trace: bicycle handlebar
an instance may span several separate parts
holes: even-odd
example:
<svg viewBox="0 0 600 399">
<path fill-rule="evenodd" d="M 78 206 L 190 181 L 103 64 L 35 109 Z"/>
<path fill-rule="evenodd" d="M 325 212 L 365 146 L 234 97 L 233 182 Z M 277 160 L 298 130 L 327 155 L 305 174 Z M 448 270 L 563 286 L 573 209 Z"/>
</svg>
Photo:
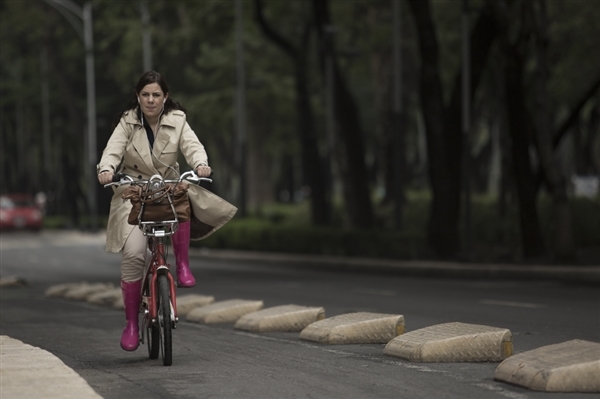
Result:
<svg viewBox="0 0 600 399">
<path fill-rule="evenodd" d="M 158 180 L 167 183 L 178 183 L 186 180 L 192 183 L 199 185 L 203 181 L 212 182 L 212 179 L 204 177 L 198 177 L 194 171 L 189 171 L 184 173 L 177 179 L 172 179 L 168 180 L 164 179 L 159 175 L 153 175 L 150 179 L 146 180 L 137 180 L 130 176 L 121 173 L 113 175 L 112 183 L 104 185 L 104 188 L 115 186 L 119 186 L 124 184 L 137 185 L 142 185 L 150 183 L 152 181 Z"/>
</svg>

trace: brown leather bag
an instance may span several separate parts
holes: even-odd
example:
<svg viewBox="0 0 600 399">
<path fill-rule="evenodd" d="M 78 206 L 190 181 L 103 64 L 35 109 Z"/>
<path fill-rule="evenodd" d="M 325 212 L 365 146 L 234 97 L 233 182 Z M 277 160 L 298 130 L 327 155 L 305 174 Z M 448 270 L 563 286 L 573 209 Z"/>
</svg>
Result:
<svg viewBox="0 0 600 399">
<path fill-rule="evenodd" d="M 131 201 L 132 209 L 128 218 L 128 223 L 137 226 L 141 217 L 141 221 L 166 221 L 174 219 L 173 206 L 174 208 L 178 222 L 184 222 L 189 221 L 191 216 L 191 209 L 187 192 L 187 185 L 183 183 L 175 184 L 168 184 L 157 190 L 150 192 L 144 191 L 140 186 L 130 186 L 122 193 L 122 199 Z M 170 206 L 172 201 L 173 207 Z"/>
</svg>

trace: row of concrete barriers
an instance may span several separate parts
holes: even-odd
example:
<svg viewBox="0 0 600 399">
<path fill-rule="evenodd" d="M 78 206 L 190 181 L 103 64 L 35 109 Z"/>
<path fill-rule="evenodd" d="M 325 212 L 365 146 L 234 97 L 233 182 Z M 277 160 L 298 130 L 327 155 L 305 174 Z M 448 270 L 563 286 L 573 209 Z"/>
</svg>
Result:
<svg viewBox="0 0 600 399">
<path fill-rule="evenodd" d="M 511 330 L 496 327 L 455 322 L 436 325 L 409 332 L 404 331 L 404 317 L 400 315 L 360 312 L 345 314 L 327 318 L 323 307 L 309 307 L 293 304 L 265 308 L 262 300 L 229 299 L 218 301 L 212 296 L 188 294 L 177 298 L 178 317 L 189 322 L 206 324 L 229 323 L 236 329 L 257 333 L 284 332 L 298 332 L 300 339 L 328 345 L 361 344 L 386 344 L 383 354 L 414 362 L 500 362 L 494 374 L 495 380 L 521 386 L 532 390 L 554 392 L 600 392 L 600 343 L 581 340 L 573 340 L 513 355 Z M 82 283 L 57 284 L 46 291 L 46 296 L 88 301 L 94 303 L 121 307 L 120 292 L 110 285 Z"/>
</svg>

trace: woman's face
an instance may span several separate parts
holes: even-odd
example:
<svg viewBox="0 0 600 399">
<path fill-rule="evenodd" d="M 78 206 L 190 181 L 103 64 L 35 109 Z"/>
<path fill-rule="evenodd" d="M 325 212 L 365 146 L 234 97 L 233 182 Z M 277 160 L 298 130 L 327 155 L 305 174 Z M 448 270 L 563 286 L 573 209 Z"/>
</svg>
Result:
<svg viewBox="0 0 600 399">
<path fill-rule="evenodd" d="M 140 107 L 146 118 L 153 118 L 159 116 L 163 109 L 164 103 L 167 97 L 163 91 L 158 83 L 152 83 L 143 87 L 143 88 L 138 94 L 138 96 Z"/>
</svg>

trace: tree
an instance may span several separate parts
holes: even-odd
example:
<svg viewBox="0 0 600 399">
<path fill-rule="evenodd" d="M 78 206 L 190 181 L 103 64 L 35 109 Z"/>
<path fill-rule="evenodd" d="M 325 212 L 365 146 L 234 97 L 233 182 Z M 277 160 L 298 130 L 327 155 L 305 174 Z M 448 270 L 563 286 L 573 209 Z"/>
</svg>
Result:
<svg viewBox="0 0 600 399">
<path fill-rule="evenodd" d="M 552 198 L 555 218 L 555 234 L 552 247 L 555 257 L 564 260 L 573 258 L 575 250 L 570 210 L 568 200 L 566 179 L 557 159 L 558 144 L 579 118 L 584 105 L 591 99 L 600 86 L 600 78 L 595 79 L 590 86 L 569 110 L 568 116 L 556 129 L 551 117 L 555 112 L 548 89 L 551 69 L 553 68 L 548 55 L 549 43 L 546 0 L 540 0 L 535 2 L 506 2 L 506 6 L 498 13 L 502 21 L 502 47 L 505 54 L 506 103 L 509 129 L 512 145 L 513 168 L 518 198 L 523 256 L 527 258 L 534 258 L 542 256 L 547 252 L 540 226 L 536 204 L 541 183 L 544 182 Z M 525 66 L 531 62 L 535 67 L 532 74 Z M 532 157 L 533 152 L 540 163 L 537 167 Z"/>
<path fill-rule="evenodd" d="M 445 105 L 439 58 L 439 50 L 434 23 L 432 17 L 429 0 L 409 0 L 418 33 L 421 62 L 421 97 L 422 111 L 426 126 L 430 181 L 433 195 L 428 229 L 430 245 L 443 257 L 453 256 L 460 250 L 458 227 L 460 211 L 461 174 L 461 164 L 463 140 L 461 133 L 461 81 L 460 70 L 456 75 L 454 88 L 451 94 L 449 103 Z M 476 91 L 487 62 L 489 52 L 497 35 L 496 21 L 491 0 L 485 3 L 470 35 L 470 46 L 472 50 L 471 81 L 471 100 Z"/>
<path fill-rule="evenodd" d="M 297 117 L 298 135 L 301 144 L 303 179 L 310 188 L 312 222 L 317 225 L 325 225 L 331 222 L 331 206 L 329 202 L 325 179 L 326 173 L 323 169 L 324 161 L 319 153 L 317 133 L 312 108 L 310 103 L 309 82 L 309 67 L 310 35 L 313 25 L 312 20 L 307 18 L 303 21 L 302 31 L 298 47 L 294 45 L 271 27 L 265 18 L 263 10 L 263 1 L 255 0 L 255 18 L 265 36 L 291 59 L 294 73 L 295 105 Z"/>
<path fill-rule="evenodd" d="M 569 260 L 574 258 L 575 250 L 571 216 L 567 193 L 567 184 L 565 176 L 561 173 L 560 166 L 554 152 L 552 140 L 552 128 L 549 98 L 547 87 L 550 67 L 548 57 L 548 26 L 546 4 L 546 0 L 538 0 L 537 3 L 528 4 L 526 9 L 532 21 L 533 34 L 535 39 L 534 44 L 535 57 L 537 64 L 534 89 L 535 119 L 534 123 L 536 132 L 535 139 L 540 161 L 540 168 L 543 172 L 548 188 L 552 196 L 556 221 L 554 250 L 558 258 L 562 260 Z"/>
<path fill-rule="evenodd" d="M 358 108 L 339 67 L 333 43 L 328 41 L 325 29 L 332 26 L 328 0 L 313 0 L 314 12 L 319 41 L 321 47 L 320 58 L 322 69 L 324 71 L 326 57 L 331 57 L 334 73 L 335 116 L 338 127 L 336 131 L 340 138 L 341 149 L 338 153 L 340 157 L 339 163 L 342 177 L 346 210 L 352 227 L 359 228 L 372 228 L 374 219 L 369 187 L 369 182 L 365 162 L 365 149 Z"/>
</svg>

